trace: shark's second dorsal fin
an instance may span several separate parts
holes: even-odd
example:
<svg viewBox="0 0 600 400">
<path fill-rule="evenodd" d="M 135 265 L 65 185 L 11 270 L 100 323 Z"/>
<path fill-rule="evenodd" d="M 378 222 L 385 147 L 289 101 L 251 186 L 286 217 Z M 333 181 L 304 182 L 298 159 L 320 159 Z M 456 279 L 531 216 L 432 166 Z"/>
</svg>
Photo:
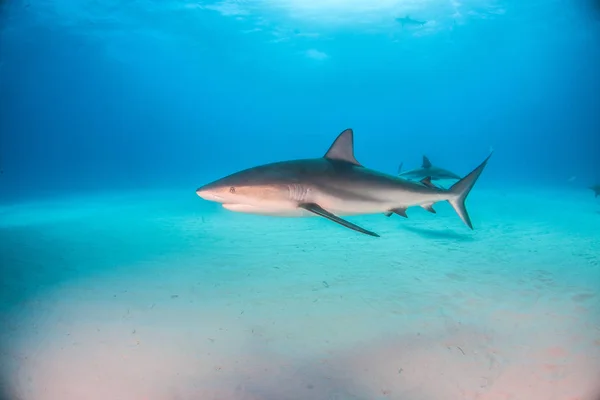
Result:
<svg viewBox="0 0 600 400">
<path fill-rule="evenodd" d="M 352 129 L 346 129 L 338 136 L 331 146 L 327 152 L 324 157 L 325 158 L 333 160 L 343 161 L 359 166 L 361 165 L 354 156 L 353 131 Z"/>
<path fill-rule="evenodd" d="M 432 165 L 430 161 L 427 157 L 428 156 L 423 155 L 422 168 L 431 168 Z"/>
</svg>

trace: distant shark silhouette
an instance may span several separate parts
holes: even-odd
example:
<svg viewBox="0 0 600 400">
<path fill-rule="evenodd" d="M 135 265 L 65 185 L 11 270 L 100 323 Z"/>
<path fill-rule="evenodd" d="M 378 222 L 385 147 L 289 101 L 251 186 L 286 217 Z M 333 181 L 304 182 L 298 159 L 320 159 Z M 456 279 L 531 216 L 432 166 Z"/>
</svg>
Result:
<svg viewBox="0 0 600 400">
<path fill-rule="evenodd" d="M 402 172 L 403 163 L 401 163 L 398 169 L 398 176 L 402 178 L 413 180 L 421 180 L 429 177 L 431 181 L 440 180 L 459 180 L 462 178 L 454 173 L 450 171 L 443 168 L 432 165 L 429 159 L 424 155 L 421 167 L 415 169 Z"/>
<path fill-rule="evenodd" d="M 597 184 L 592 186 L 589 188 L 595 192 L 595 196 L 596 198 L 600 196 L 600 184 Z"/>
<path fill-rule="evenodd" d="M 426 23 L 426 21 L 421 21 L 413 19 L 408 15 L 404 16 L 406 17 L 400 18 L 396 18 L 396 21 L 400 23 L 402 27 L 407 26 L 424 26 Z"/>
<path fill-rule="evenodd" d="M 448 201 L 468 228 L 474 229 L 465 206 L 465 200 L 488 162 L 491 154 L 475 169 L 448 189 L 433 187 L 427 178 L 418 183 L 370 169 L 360 164 L 354 156 L 353 129 L 345 129 L 336 139 L 323 157 L 308 159 L 284 161 L 258 166 L 237 172 L 196 189 L 197 195 L 205 200 L 220 203 L 228 210 L 245 213 L 290 217 L 321 216 L 350 229 L 372 236 L 380 236 L 346 220 L 340 216 L 386 213 L 394 213 L 405 216 L 407 207 L 419 206 L 433 213 L 433 203 Z"/>
</svg>

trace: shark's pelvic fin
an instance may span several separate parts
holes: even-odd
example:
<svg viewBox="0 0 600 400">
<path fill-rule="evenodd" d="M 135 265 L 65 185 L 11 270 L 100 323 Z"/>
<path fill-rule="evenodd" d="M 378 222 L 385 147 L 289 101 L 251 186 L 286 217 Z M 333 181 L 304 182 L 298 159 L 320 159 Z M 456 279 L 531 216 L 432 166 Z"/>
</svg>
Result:
<svg viewBox="0 0 600 400">
<path fill-rule="evenodd" d="M 431 168 L 432 166 L 432 164 L 428 158 L 424 155 L 423 154 L 422 168 Z"/>
<path fill-rule="evenodd" d="M 328 159 L 343 161 L 359 166 L 362 166 L 356 159 L 354 155 L 353 130 L 351 129 L 346 129 L 338 136 L 331 146 L 327 152 L 324 157 Z"/>
<path fill-rule="evenodd" d="M 396 209 L 392 209 L 384 213 L 385 216 L 389 217 L 393 214 L 396 214 L 405 218 L 408 218 L 408 216 L 406 212 L 406 208 L 394 208 Z"/>
<path fill-rule="evenodd" d="M 431 176 L 427 176 L 419 182 L 426 186 L 430 188 L 436 188 L 436 186 L 432 183 L 431 178 Z"/>
<path fill-rule="evenodd" d="M 304 203 L 299 205 L 299 207 L 311 212 L 329 219 L 341 225 L 353 230 L 375 237 L 379 237 L 379 235 L 375 233 L 362 228 L 333 214 L 327 211 L 315 203 Z"/>
<path fill-rule="evenodd" d="M 467 197 L 486 165 L 493 153 L 490 153 L 486 159 L 477 167 L 471 172 L 452 186 L 451 186 L 449 190 L 454 196 L 448 200 L 461 219 L 469 228 L 473 229 L 473 226 L 465 205 L 465 201 Z"/>
<path fill-rule="evenodd" d="M 435 214 L 437 213 L 433 207 L 433 203 L 427 203 L 429 204 L 425 204 L 421 205 L 422 208 L 431 213 Z"/>
<path fill-rule="evenodd" d="M 391 210 L 394 213 L 405 218 L 408 218 L 408 216 L 406 212 L 406 208 L 396 208 Z"/>
</svg>

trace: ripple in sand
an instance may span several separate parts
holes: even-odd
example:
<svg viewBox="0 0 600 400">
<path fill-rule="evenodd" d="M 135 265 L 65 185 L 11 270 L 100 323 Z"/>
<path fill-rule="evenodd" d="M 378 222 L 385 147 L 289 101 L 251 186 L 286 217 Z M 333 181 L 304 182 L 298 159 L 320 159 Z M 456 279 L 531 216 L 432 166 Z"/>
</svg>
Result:
<svg viewBox="0 0 600 400">
<path fill-rule="evenodd" d="M 466 281 L 466 277 L 460 274 L 454 273 L 446 273 L 445 275 L 450 279 L 457 281 Z"/>
</svg>

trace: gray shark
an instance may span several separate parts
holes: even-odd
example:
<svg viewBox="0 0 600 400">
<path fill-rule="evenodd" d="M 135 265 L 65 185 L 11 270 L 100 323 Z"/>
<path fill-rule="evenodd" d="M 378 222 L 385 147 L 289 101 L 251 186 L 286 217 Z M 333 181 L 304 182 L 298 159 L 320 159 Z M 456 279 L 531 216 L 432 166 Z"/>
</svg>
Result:
<svg viewBox="0 0 600 400">
<path fill-rule="evenodd" d="M 406 17 L 400 18 L 396 18 L 396 21 L 400 23 L 402 27 L 407 26 L 424 26 L 426 23 L 426 21 L 421 21 L 413 19 L 408 15 L 404 16 Z"/>
<path fill-rule="evenodd" d="M 434 186 L 426 178 L 421 182 L 414 182 L 366 168 L 357 161 L 354 155 L 353 129 L 346 129 L 337 138 L 323 157 L 318 158 L 284 161 L 253 167 L 230 175 L 201 187 L 196 190 L 197 195 L 206 200 L 221 203 L 224 208 L 234 212 L 287 217 L 321 216 L 348 228 L 369 235 L 380 236 L 340 217 L 347 216 L 383 213 L 387 215 L 393 213 L 406 217 L 406 209 L 412 206 L 420 206 L 433 213 L 433 204 L 442 201 L 448 201 L 465 224 L 473 230 L 473 226 L 465 206 L 465 200 L 487 163 L 491 154 L 473 171 L 448 189 L 441 189 Z"/>
<path fill-rule="evenodd" d="M 595 192 L 595 196 L 596 198 L 600 196 L 600 184 L 597 184 L 592 186 L 589 188 Z"/>
<path fill-rule="evenodd" d="M 431 181 L 432 180 L 458 180 L 462 177 L 450 171 L 440 167 L 434 166 L 426 156 L 423 156 L 422 167 L 402 172 L 402 168 L 403 164 L 401 163 L 398 169 L 398 176 L 408 179 L 419 180 L 429 177 Z"/>
</svg>

